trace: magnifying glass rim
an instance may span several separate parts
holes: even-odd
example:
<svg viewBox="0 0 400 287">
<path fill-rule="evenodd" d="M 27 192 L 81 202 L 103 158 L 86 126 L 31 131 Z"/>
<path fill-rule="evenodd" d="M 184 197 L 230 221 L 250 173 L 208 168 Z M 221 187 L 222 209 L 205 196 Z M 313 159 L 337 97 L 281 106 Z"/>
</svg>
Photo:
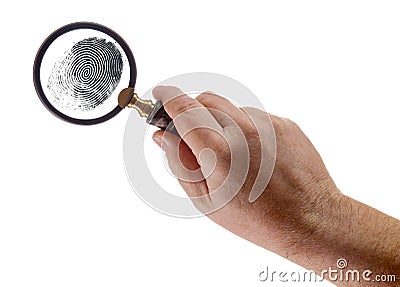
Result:
<svg viewBox="0 0 400 287">
<path fill-rule="evenodd" d="M 56 116 L 61 119 L 68 122 L 80 125 L 91 125 L 101 123 L 110 119 L 117 115 L 122 109 L 118 104 L 112 111 L 100 117 L 92 119 L 79 119 L 68 116 L 64 114 L 57 109 L 50 103 L 45 94 L 42 87 L 40 75 L 40 71 L 43 58 L 48 48 L 57 38 L 66 33 L 74 30 L 83 29 L 93 29 L 105 33 L 116 41 L 122 48 L 125 53 L 129 63 L 130 69 L 130 76 L 129 87 L 135 88 L 137 73 L 135 60 L 132 52 L 128 45 L 119 34 L 107 27 L 93 22 L 76 22 L 64 26 L 58 29 L 48 36 L 39 49 L 36 56 L 33 69 L 33 79 L 36 91 L 41 101 L 48 110 Z"/>
</svg>

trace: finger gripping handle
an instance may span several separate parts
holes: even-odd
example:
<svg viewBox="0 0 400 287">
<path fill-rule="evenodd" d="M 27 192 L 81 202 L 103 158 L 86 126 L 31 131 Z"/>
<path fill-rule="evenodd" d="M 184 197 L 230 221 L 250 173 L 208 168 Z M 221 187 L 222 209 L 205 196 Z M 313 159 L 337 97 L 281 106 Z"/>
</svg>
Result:
<svg viewBox="0 0 400 287">
<path fill-rule="evenodd" d="M 146 120 L 146 123 L 159 127 L 160 129 L 168 131 L 173 133 L 177 135 L 179 135 L 173 123 L 172 119 L 165 110 L 163 105 L 161 101 L 157 101 L 155 104 L 153 109 L 148 116 Z"/>
</svg>

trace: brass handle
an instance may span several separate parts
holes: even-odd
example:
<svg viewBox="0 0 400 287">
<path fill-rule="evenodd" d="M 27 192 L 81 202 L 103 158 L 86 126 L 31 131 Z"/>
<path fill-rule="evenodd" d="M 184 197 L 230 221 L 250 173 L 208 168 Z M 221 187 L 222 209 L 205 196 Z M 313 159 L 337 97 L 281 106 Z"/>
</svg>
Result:
<svg viewBox="0 0 400 287">
<path fill-rule="evenodd" d="M 118 97 L 118 103 L 121 108 L 126 108 L 124 107 L 132 108 L 136 109 L 141 117 L 148 117 L 153 109 L 154 109 L 154 105 L 152 101 L 150 100 L 144 100 L 142 99 L 135 93 L 133 88 L 126 88 L 121 91 Z"/>
<path fill-rule="evenodd" d="M 166 112 L 160 100 L 154 104 L 151 100 L 143 100 L 135 93 L 133 88 L 124 88 L 120 93 L 118 97 L 118 103 L 121 108 L 127 107 L 136 109 L 141 117 L 146 117 L 146 123 L 156 126 L 164 130 L 169 131 L 178 135 L 178 134 L 173 124 L 169 124 L 173 121 Z"/>
</svg>

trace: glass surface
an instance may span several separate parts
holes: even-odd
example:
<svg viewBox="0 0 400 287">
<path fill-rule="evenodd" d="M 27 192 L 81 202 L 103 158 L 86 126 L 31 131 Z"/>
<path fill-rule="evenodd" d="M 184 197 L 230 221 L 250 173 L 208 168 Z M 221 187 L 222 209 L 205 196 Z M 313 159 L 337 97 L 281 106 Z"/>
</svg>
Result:
<svg viewBox="0 0 400 287">
<path fill-rule="evenodd" d="M 112 111 L 118 104 L 117 98 L 120 91 L 129 86 L 130 74 L 129 62 L 123 49 L 113 38 L 102 32 L 91 29 L 78 29 L 66 33 L 58 37 L 48 48 L 42 60 L 40 74 L 41 84 L 45 95 L 51 105 L 63 114 L 76 119 L 92 119 L 100 117 Z"/>
</svg>

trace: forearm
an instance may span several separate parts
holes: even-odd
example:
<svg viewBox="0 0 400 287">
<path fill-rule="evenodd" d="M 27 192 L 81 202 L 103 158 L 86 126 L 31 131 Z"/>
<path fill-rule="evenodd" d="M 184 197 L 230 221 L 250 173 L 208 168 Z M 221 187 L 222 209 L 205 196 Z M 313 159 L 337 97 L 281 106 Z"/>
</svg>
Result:
<svg viewBox="0 0 400 287">
<path fill-rule="evenodd" d="M 344 272 L 350 270 L 358 270 L 362 278 L 362 271 L 369 270 L 373 273 L 368 277 L 373 281 L 376 275 L 397 275 L 396 282 L 380 282 L 379 286 L 398 286 L 400 279 L 400 225 L 399 221 L 373 208 L 341 194 L 330 197 L 322 206 L 317 206 L 309 212 L 303 215 L 303 221 L 300 225 L 303 230 L 299 230 L 299 240 L 285 251 L 285 255 L 288 259 L 297 263 L 320 274 L 322 270 L 334 269 L 341 270 L 337 265 L 337 260 L 344 259 L 348 262 L 348 268 L 343 268 Z M 343 280 L 337 280 L 333 282 L 339 286 L 349 284 L 354 287 L 358 282 L 347 282 Z M 370 286 L 371 282 L 366 281 L 361 278 L 358 286 Z M 329 280 L 329 276 L 324 277 Z"/>
</svg>

